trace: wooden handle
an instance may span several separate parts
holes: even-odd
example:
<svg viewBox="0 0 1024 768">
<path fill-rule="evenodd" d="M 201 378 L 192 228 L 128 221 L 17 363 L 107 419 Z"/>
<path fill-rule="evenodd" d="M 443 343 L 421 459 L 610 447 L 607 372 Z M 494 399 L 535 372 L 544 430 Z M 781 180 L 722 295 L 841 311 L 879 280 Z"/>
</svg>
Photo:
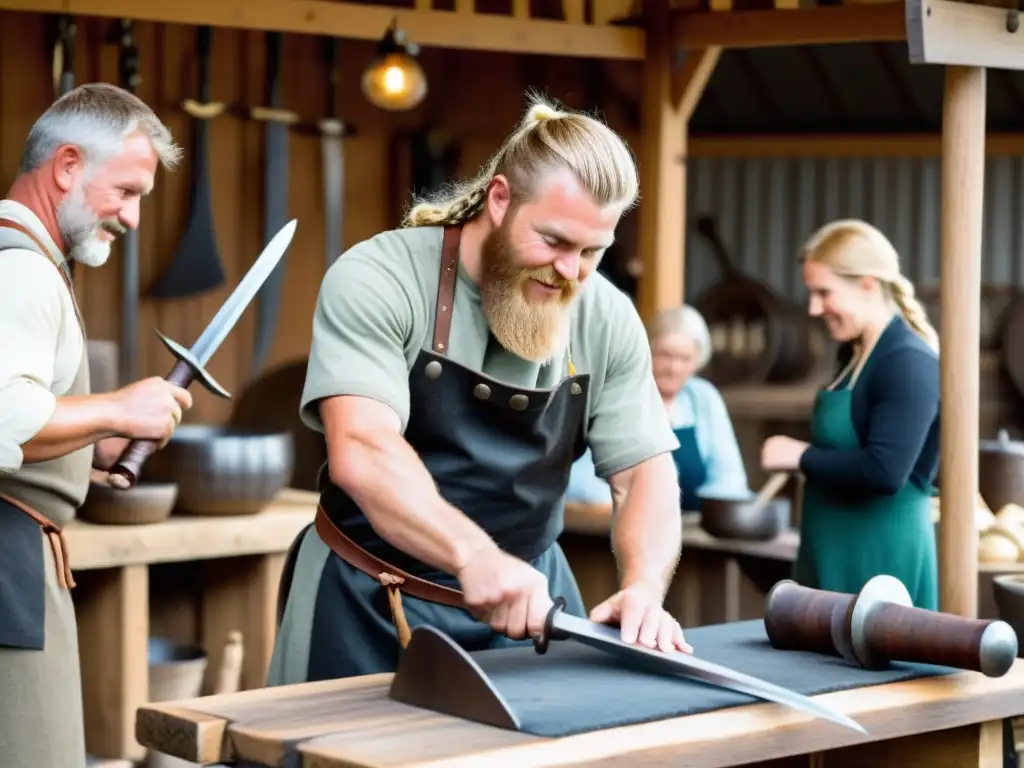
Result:
<svg viewBox="0 0 1024 768">
<path fill-rule="evenodd" d="M 758 493 L 753 503 L 754 508 L 758 509 L 769 503 L 779 492 L 788 480 L 789 476 L 789 472 L 778 472 L 773 474 Z"/>
<path fill-rule="evenodd" d="M 143 465 L 154 452 L 160 447 L 154 440 L 133 440 L 128 445 L 114 465 L 110 468 L 108 481 L 111 486 L 120 490 L 127 490 L 134 486 L 138 481 Z M 179 361 L 165 379 L 169 382 L 179 387 L 187 389 L 194 379 L 195 374 L 191 366 L 183 361 Z"/>
<path fill-rule="evenodd" d="M 182 102 L 182 109 L 193 118 L 203 120 L 211 120 L 221 115 L 226 110 L 226 105 L 220 102 L 204 103 L 191 99 L 187 99 Z"/>
<path fill-rule="evenodd" d="M 939 665 L 982 672 L 981 644 L 983 632 L 995 621 L 970 619 L 955 615 L 889 603 L 877 605 L 872 611 L 864 629 L 866 643 L 874 654 L 891 660 Z"/>
<path fill-rule="evenodd" d="M 250 118 L 256 121 L 265 122 L 271 122 L 280 124 L 291 125 L 295 124 L 299 122 L 299 115 L 293 111 L 283 109 L 266 107 L 253 107 L 249 110 Z"/>
<path fill-rule="evenodd" d="M 845 617 L 854 599 L 855 595 L 802 587 L 789 579 L 775 585 L 766 597 L 765 627 L 771 645 L 776 649 L 806 651 L 834 655 L 840 655 L 832 640 L 833 616 Z"/>
</svg>

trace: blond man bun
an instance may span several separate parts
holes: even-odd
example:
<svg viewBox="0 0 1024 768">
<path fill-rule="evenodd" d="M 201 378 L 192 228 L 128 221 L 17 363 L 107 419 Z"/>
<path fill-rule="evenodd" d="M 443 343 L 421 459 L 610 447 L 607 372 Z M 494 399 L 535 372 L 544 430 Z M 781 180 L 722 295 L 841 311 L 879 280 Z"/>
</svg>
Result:
<svg viewBox="0 0 1024 768">
<path fill-rule="evenodd" d="M 634 155 L 621 137 L 598 119 L 584 113 L 561 110 L 538 95 L 532 95 L 521 122 L 473 179 L 453 185 L 430 199 L 418 199 L 404 216 L 403 227 L 456 225 L 472 219 L 482 210 L 492 178 L 500 174 L 508 179 L 513 199 L 517 202 L 527 199 L 533 194 L 537 182 L 546 172 L 568 168 L 600 206 L 621 206 L 624 211 L 636 204 L 639 196 L 639 178 Z"/>
</svg>

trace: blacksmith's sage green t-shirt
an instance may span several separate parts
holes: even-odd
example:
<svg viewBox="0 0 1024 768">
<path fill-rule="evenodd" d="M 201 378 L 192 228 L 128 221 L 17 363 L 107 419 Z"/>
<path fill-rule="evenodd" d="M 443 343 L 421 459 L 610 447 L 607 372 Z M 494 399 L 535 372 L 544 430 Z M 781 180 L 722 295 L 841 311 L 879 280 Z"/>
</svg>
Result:
<svg viewBox="0 0 1024 768">
<path fill-rule="evenodd" d="M 410 404 L 408 374 L 421 350 L 429 350 L 433 332 L 443 233 L 442 226 L 390 230 L 353 246 L 331 265 L 323 280 L 314 317 L 312 343 L 301 407 L 303 422 L 322 433 L 317 403 L 320 399 L 340 395 L 364 396 L 387 404 L 400 416 L 403 431 L 408 423 Z M 575 303 L 569 345 L 577 374 L 591 374 L 585 428 L 598 476 L 606 478 L 678 446 L 653 378 L 649 346 L 643 326 L 631 299 L 596 271 L 586 281 Z M 460 267 L 456 288 L 448 354 L 453 361 L 511 385 L 530 388 L 552 388 L 567 375 L 568 350 L 544 365 L 524 360 L 503 348 L 490 333 L 477 286 Z"/>
</svg>

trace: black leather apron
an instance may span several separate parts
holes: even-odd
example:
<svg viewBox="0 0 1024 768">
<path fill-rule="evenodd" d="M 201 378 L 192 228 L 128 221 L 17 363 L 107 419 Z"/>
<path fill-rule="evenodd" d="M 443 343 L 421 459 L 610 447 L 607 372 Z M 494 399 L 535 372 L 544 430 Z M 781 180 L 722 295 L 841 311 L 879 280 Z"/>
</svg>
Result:
<svg viewBox="0 0 1024 768">
<path fill-rule="evenodd" d="M 445 229 L 434 329 L 430 350 L 421 351 L 409 374 L 410 416 L 405 437 L 428 469 L 442 497 L 481 526 L 502 549 L 531 563 L 548 577 L 551 594 L 566 596 L 570 613 L 585 615 L 577 585 L 557 541 L 563 526 L 563 502 L 571 465 L 585 450 L 585 418 L 590 375 L 567 375 L 553 390 L 513 387 L 450 360 L 449 340 L 458 270 L 461 227 Z M 310 681 L 394 670 L 400 648 L 385 587 L 352 557 L 341 558 L 333 546 L 318 588 L 308 665 Z M 457 580 L 408 556 L 378 537 L 357 505 L 343 490 L 329 482 L 324 472 L 320 514 L 367 554 L 402 573 L 457 591 Z M 412 588 L 402 594 L 402 606 L 410 628 L 426 622 L 449 634 L 469 651 L 519 642 L 497 634 L 460 607 L 411 596 Z M 330 543 L 324 518 L 317 523 L 322 538 Z"/>
</svg>

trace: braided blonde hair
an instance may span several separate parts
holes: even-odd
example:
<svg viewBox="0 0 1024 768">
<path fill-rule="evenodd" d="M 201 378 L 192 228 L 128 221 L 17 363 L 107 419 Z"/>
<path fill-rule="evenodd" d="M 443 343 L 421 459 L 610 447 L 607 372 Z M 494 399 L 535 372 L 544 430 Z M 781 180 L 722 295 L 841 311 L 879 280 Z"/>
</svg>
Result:
<svg viewBox="0 0 1024 768">
<path fill-rule="evenodd" d="M 916 298 L 913 284 L 901 274 L 898 253 L 887 237 L 875 227 L 861 220 L 845 219 L 832 222 L 822 227 L 810 237 L 801 250 L 800 260 L 823 263 L 838 275 L 851 278 L 869 276 L 879 280 L 886 297 L 892 300 L 910 327 L 934 350 L 938 350 L 938 335 L 928 319 L 925 309 Z"/>
<path fill-rule="evenodd" d="M 543 172 L 567 167 L 600 206 L 621 205 L 624 211 L 636 203 L 639 195 L 638 174 L 634 156 L 622 138 L 601 121 L 586 114 L 561 110 L 537 95 L 529 97 L 529 107 L 520 123 L 474 178 L 453 185 L 432 199 L 418 199 L 406 214 L 403 223 L 404 227 L 457 225 L 473 218 L 483 209 L 492 178 L 500 174 L 507 177 L 514 203 L 528 199 L 538 178 Z"/>
</svg>

